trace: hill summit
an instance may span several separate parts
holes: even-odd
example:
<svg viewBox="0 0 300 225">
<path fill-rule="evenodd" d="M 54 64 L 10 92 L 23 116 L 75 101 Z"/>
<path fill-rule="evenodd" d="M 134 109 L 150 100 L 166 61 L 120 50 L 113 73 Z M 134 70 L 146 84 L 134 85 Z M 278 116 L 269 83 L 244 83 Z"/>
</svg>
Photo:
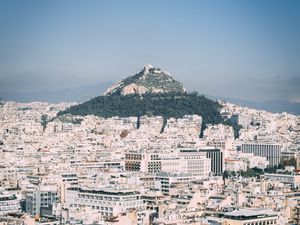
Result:
<svg viewBox="0 0 300 225">
<path fill-rule="evenodd" d="M 217 102 L 209 99 L 195 92 L 190 93 L 186 91 L 182 84 L 177 81 L 166 72 L 152 66 L 147 65 L 135 75 L 127 78 L 109 88 L 104 94 L 81 104 L 75 105 L 65 110 L 58 113 L 56 117 L 65 117 L 75 115 L 82 115 L 80 116 L 93 115 L 106 118 L 117 116 L 120 117 L 127 117 L 134 116 L 139 118 L 144 115 L 149 116 L 162 116 L 165 122 L 169 118 L 181 118 L 187 115 L 198 115 L 202 117 L 202 129 L 205 129 L 207 124 L 217 124 L 221 123 L 228 124 L 228 121 L 224 121 L 220 114 L 221 105 Z"/>
<path fill-rule="evenodd" d="M 146 64 L 137 74 L 128 77 L 117 83 L 108 89 L 103 95 L 120 95 L 137 94 L 141 95 L 147 93 L 182 93 L 187 92 L 183 85 L 172 77 L 169 73 L 151 65 Z"/>
</svg>

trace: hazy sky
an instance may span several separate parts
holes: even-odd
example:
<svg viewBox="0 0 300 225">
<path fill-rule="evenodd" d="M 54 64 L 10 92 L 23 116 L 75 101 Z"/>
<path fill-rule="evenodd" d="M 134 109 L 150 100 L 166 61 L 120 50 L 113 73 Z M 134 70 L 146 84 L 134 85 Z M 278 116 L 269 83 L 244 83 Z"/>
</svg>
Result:
<svg viewBox="0 0 300 225">
<path fill-rule="evenodd" d="M 1 0 L 0 5 L 0 92 L 23 92 L 43 90 L 56 90 L 100 83 L 107 81 L 116 81 L 133 74 L 146 63 L 158 66 L 168 71 L 180 81 L 190 90 L 196 90 L 202 93 L 219 96 L 232 97 L 249 100 L 300 100 L 300 1 L 273 0 L 243 1 L 177 1 L 173 0 L 153 1 L 103 1 L 66 1 L 62 0 L 58 1 L 25 1 Z"/>
</svg>

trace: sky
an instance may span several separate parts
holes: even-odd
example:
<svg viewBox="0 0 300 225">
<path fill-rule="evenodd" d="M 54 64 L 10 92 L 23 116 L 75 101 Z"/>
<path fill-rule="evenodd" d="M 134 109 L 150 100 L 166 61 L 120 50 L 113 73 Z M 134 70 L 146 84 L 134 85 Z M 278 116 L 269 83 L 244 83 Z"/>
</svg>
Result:
<svg viewBox="0 0 300 225">
<path fill-rule="evenodd" d="M 84 1 L 68 0 L 21 1 L 9 0 L 0 0 L 0 92 L 15 92 L 52 91 L 101 83 L 109 81 L 118 81 L 136 72 L 146 64 L 151 64 L 169 72 L 189 90 L 211 95 L 258 101 L 281 101 L 300 102 L 300 1 L 292 0 L 213 1 L 139 0 Z"/>
</svg>

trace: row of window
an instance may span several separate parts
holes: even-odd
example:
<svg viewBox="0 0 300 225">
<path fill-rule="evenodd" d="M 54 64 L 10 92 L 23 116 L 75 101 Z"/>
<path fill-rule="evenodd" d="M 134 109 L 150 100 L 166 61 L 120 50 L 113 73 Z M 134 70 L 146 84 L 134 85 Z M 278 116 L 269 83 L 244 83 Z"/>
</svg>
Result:
<svg viewBox="0 0 300 225">
<path fill-rule="evenodd" d="M 270 225 L 275 224 L 273 225 L 277 224 L 277 221 L 275 220 L 269 220 L 267 221 L 254 222 L 248 223 L 244 223 L 244 225 Z"/>
</svg>

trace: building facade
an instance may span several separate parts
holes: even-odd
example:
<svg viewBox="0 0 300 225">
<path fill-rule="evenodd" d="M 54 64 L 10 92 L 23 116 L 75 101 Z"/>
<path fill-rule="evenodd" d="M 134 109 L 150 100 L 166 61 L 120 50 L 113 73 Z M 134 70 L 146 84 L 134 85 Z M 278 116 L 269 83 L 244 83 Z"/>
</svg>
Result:
<svg viewBox="0 0 300 225">
<path fill-rule="evenodd" d="M 70 207 L 89 207 L 94 210 L 96 210 L 106 219 L 118 216 L 120 214 L 128 213 L 133 209 L 137 210 L 139 224 L 143 224 L 142 223 L 143 218 L 146 218 L 146 204 L 144 203 L 140 192 L 132 189 L 116 189 L 110 188 L 102 189 L 80 188 L 69 188 L 66 193 L 66 204 Z"/>
<path fill-rule="evenodd" d="M 261 143 L 243 143 L 241 146 L 241 151 L 244 153 L 252 153 L 256 156 L 259 156 L 266 157 L 269 162 L 269 166 L 278 166 L 280 162 L 281 158 L 281 147 L 279 144 Z"/>
</svg>

